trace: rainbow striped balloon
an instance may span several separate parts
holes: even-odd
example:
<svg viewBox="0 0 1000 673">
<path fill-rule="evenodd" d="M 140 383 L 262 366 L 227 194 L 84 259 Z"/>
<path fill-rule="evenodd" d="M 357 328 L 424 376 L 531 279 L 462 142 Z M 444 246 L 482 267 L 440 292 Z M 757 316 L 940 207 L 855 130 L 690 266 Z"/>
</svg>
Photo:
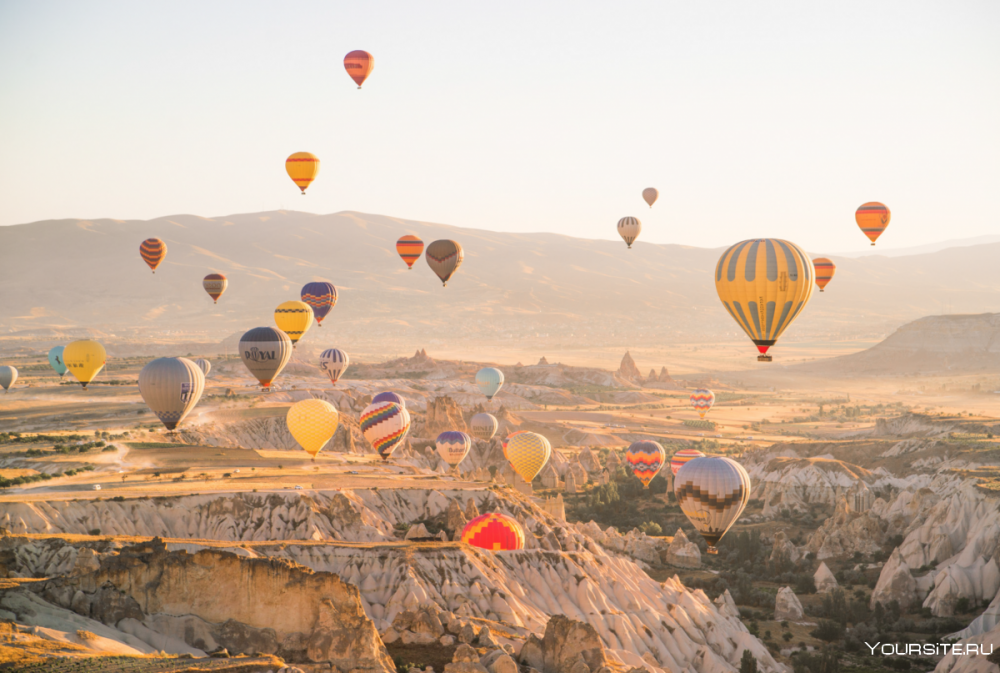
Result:
<svg viewBox="0 0 1000 673">
<path fill-rule="evenodd" d="M 836 269 L 835 265 L 829 258 L 817 258 L 813 260 L 813 265 L 816 273 L 815 277 L 815 281 L 821 292 L 823 292 L 825 287 L 834 276 Z"/>
<path fill-rule="evenodd" d="M 634 474 L 643 484 L 646 489 L 657 474 L 665 463 L 666 457 L 664 448 L 657 442 L 649 440 L 638 440 L 629 446 L 626 453 L 626 461 L 632 469 Z"/>
<path fill-rule="evenodd" d="M 884 204 L 877 202 L 867 202 L 858 208 L 855 215 L 857 224 L 865 235 L 871 240 L 871 245 L 874 246 L 876 241 L 887 227 L 889 223 L 891 216 L 890 210 Z"/>
<path fill-rule="evenodd" d="M 693 449 L 684 449 L 675 453 L 670 462 L 670 467 L 674 476 L 676 476 L 681 467 L 688 462 L 696 458 L 705 457 L 705 454 L 700 451 Z"/>
<path fill-rule="evenodd" d="M 519 550 L 524 548 L 524 532 L 519 523 L 511 517 L 500 513 L 487 513 L 473 519 L 464 527 L 461 537 L 462 542 L 484 549 L 492 551 Z"/>
<path fill-rule="evenodd" d="M 405 408 L 393 402 L 374 402 L 363 410 L 360 419 L 361 430 L 366 439 L 382 458 L 386 462 L 397 446 L 402 443 L 410 427 L 410 416 Z"/>
<path fill-rule="evenodd" d="M 337 302 L 338 294 L 336 287 L 331 283 L 323 281 L 324 282 L 311 282 L 306 284 L 302 289 L 300 293 L 301 301 L 305 303 L 311 307 L 317 324 L 321 326 L 322 321 L 330 312 Z"/>
<path fill-rule="evenodd" d="M 396 250 L 411 271 L 413 265 L 420 257 L 423 251 L 424 247 L 423 241 L 418 237 L 414 235 L 405 235 L 398 240 L 396 246 Z"/>
<path fill-rule="evenodd" d="M 715 395 L 711 390 L 704 388 L 699 388 L 692 393 L 690 397 L 690 401 L 692 405 L 698 413 L 702 420 L 715 403 Z"/>
</svg>

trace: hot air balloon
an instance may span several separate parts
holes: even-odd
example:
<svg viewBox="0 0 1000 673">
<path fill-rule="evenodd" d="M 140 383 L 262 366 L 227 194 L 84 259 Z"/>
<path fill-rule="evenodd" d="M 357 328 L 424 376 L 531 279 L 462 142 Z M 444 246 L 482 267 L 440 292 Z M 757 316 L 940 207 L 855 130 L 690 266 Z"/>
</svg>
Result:
<svg viewBox="0 0 1000 673">
<path fill-rule="evenodd" d="M 498 422 L 496 418 L 488 413 L 477 413 L 471 418 L 470 425 L 472 434 L 477 438 L 487 441 L 493 438 L 498 428 Z"/>
<path fill-rule="evenodd" d="M 207 377 L 211 369 L 211 363 L 205 359 L 201 358 L 194 361 L 196 365 L 200 368 L 205 377 Z"/>
<path fill-rule="evenodd" d="M 446 431 L 439 434 L 436 440 L 436 447 L 437 451 L 443 460 L 450 466 L 455 467 L 464 459 L 471 449 L 471 438 L 465 433 L 458 431 Z"/>
<path fill-rule="evenodd" d="M 751 485 L 749 476 L 743 466 L 728 458 L 712 456 L 694 458 L 682 466 L 675 477 L 674 492 L 681 509 L 708 544 L 708 554 L 718 554 L 717 544 L 741 514 L 749 499 Z"/>
<path fill-rule="evenodd" d="M 411 271 L 413 265 L 419 258 L 423 251 L 424 245 L 421 239 L 414 235 L 405 235 L 397 241 L 396 250 Z"/>
<path fill-rule="evenodd" d="M 375 395 L 372 400 L 372 404 L 379 402 L 392 402 L 397 404 L 400 406 L 405 408 L 405 401 L 401 396 L 394 392 L 388 391 L 384 391 Z"/>
<path fill-rule="evenodd" d="M 456 241 L 443 239 L 432 242 L 426 249 L 425 258 L 432 271 L 441 279 L 444 287 L 454 273 L 461 265 L 464 258 L 463 248 Z"/>
<path fill-rule="evenodd" d="M 279 329 L 286 333 L 290 339 L 294 348 L 311 326 L 313 319 L 313 312 L 310 306 L 303 301 L 285 301 L 277 307 L 274 312 L 275 322 Z"/>
<path fill-rule="evenodd" d="M 618 233 L 627 244 L 629 249 L 631 249 L 632 244 L 637 238 L 641 232 L 641 223 L 639 219 L 630 216 L 621 218 L 618 223 Z"/>
<path fill-rule="evenodd" d="M 404 407 L 394 402 L 374 402 L 366 407 L 361 414 L 360 421 L 361 430 L 367 440 L 383 459 L 387 461 L 396 447 L 401 444 L 410 427 L 410 415 Z"/>
<path fill-rule="evenodd" d="M 767 351 L 799 314 L 811 298 L 814 274 L 812 262 L 797 245 L 780 239 L 750 239 L 731 246 L 722 256 L 717 265 L 715 276 L 717 293 L 731 316 L 750 337 L 759 350 L 758 361 L 772 361 Z"/>
<path fill-rule="evenodd" d="M 218 300 L 228 287 L 228 279 L 222 274 L 213 273 L 204 277 L 203 282 L 203 287 L 216 304 Z"/>
<path fill-rule="evenodd" d="M 835 265 L 829 258 L 817 258 L 812 260 L 815 272 L 815 281 L 821 292 L 823 292 L 826 286 L 834 276 L 836 269 Z"/>
<path fill-rule="evenodd" d="M 329 377 L 332 383 L 336 384 L 349 366 L 349 358 L 347 353 L 338 348 L 324 350 L 321 354 L 319 359 L 320 367 Z"/>
<path fill-rule="evenodd" d="M 3 387 L 6 394 L 8 392 L 10 387 L 14 385 L 18 377 L 18 372 L 16 368 L 12 366 L 6 365 L 4 366 L 0 366 L 0 387 Z"/>
<path fill-rule="evenodd" d="M 519 550 L 524 548 L 524 532 L 519 523 L 511 517 L 500 513 L 488 513 L 478 516 L 467 523 L 462 532 L 461 541 L 474 546 L 491 551 L 500 551 Z"/>
<path fill-rule="evenodd" d="M 645 488 L 648 488 L 650 483 L 664 465 L 666 458 L 666 453 L 662 446 L 657 442 L 649 440 L 642 440 L 631 443 L 626 452 L 626 461 Z"/>
<path fill-rule="evenodd" d="M 355 50 L 348 53 L 344 59 L 344 67 L 351 79 L 358 85 L 358 89 L 361 89 L 363 84 L 374 68 L 374 60 L 371 54 L 362 50 Z"/>
<path fill-rule="evenodd" d="M 196 364 L 187 358 L 178 357 L 174 358 L 157 358 L 146 364 L 140 372 L 138 378 L 139 391 L 147 405 L 161 421 L 169 431 L 173 431 L 196 405 L 202 396 L 205 385 L 204 373 Z"/>
<path fill-rule="evenodd" d="M 104 366 L 106 362 L 106 351 L 100 343 L 90 340 L 80 340 L 68 344 L 63 351 L 63 362 L 67 368 L 82 385 L 85 390 L 88 384 L 94 379 Z"/>
<path fill-rule="evenodd" d="M 654 188 L 650 187 L 643 190 L 642 195 L 643 199 L 651 208 L 658 198 L 658 190 Z"/>
<path fill-rule="evenodd" d="M 515 471 L 523 478 L 525 482 L 530 483 L 546 464 L 551 456 L 551 446 L 547 438 L 539 434 L 531 432 L 523 432 L 509 437 L 505 453 Z"/>
<path fill-rule="evenodd" d="M 871 240 L 871 245 L 875 247 L 875 242 L 881 235 L 888 225 L 891 217 L 890 210 L 884 204 L 877 202 L 867 202 L 858 208 L 855 215 L 857 224 L 865 235 Z"/>
<path fill-rule="evenodd" d="M 286 159 L 286 171 L 295 184 L 300 188 L 302 195 L 305 195 L 307 189 L 318 174 L 320 166 L 320 160 L 314 155 L 308 152 L 295 152 Z"/>
<path fill-rule="evenodd" d="M 321 326 L 322 321 L 329 313 L 336 304 L 338 296 L 337 289 L 332 283 L 326 282 L 310 282 L 303 287 L 301 291 L 301 300 L 312 308 L 316 323 Z"/>
<path fill-rule="evenodd" d="M 142 258 L 152 270 L 153 274 L 163 260 L 167 252 L 167 247 L 164 242 L 157 238 L 148 238 L 140 246 L 140 253 Z"/>
<path fill-rule="evenodd" d="M 333 405 L 323 399 L 305 399 L 297 402 L 289 408 L 286 418 L 286 424 L 291 434 L 304 450 L 311 455 L 314 462 L 317 455 L 333 436 L 339 424 L 339 413 Z"/>
<path fill-rule="evenodd" d="M 518 435 L 523 434 L 529 432 L 526 430 L 518 430 L 506 436 L 506 438 L 502 439 L 501 442 L 503 453 L 505 458 L 507 458 L 507 449 L 508 445 L 512 438 Z"/>
<path fill-rule="evenodd" d="M 258 327 L 250 330 L 242 336 L 239 345 L 241 358 L 245 366 L 259 381 L 265 391 L 269 390 L 271 383 L 280 373 L 291 357 L 293 347 L 290 338 L 282 331 L 273 327 Z"/>
<path fill-rule="evenodd" d="M 56 373 L 63 377 L 67 371 L 67 367 L 64 363 L 63 356 L 64 346 L 55 346 L 48 352 L 48 358 L 50 365 Z"/>
<path fill-rule="evenodd" d="M 699 388 L 694 391 L 689 398 L 692 405 L 698 413 L 703 420 L 705 416 L 715 403 L 715 395 L 711 390 L 704 388 Z"/>
<path fill-rule="evenodd" d="M 494 397 L 502 386 L 504 381 L 504 376 L 501 370 L 491 367 L 480 369 L 476 375 L 476 384 L 489 401 Z"/>
<path fill-rule="evenodd" d="M 682 449 L 674 454 L 670 462 L 670 468 L 673 475 L 676 476 L 679 469 L 686 463 L 696 458 L 705 457 L 706 454 L 696 449 Z"/>
</svg>

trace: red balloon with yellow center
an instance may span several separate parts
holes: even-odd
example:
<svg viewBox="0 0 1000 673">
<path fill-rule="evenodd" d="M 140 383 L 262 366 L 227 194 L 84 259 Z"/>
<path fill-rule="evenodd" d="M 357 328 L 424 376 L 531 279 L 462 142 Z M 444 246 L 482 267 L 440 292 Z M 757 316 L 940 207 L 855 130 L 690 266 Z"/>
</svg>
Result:
<svg viewBox="0 0 1000 673">
<path fill-rule="evenodd" d="M 524 533 L 519 523 L 511 517 L 500 513 L 487 513 L 473 519 L 464 527 L 461 537 L 462 542 L 491 551 L 515 550 L 524 549 Z"/>
</svg>

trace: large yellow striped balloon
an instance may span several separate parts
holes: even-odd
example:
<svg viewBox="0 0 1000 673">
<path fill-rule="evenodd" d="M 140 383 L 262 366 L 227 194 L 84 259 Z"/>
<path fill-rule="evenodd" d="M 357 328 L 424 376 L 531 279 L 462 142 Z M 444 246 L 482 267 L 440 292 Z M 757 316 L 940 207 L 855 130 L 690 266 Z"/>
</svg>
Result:
<svg viewBox="0 0 1000 673">
<path fill-rule="evenodd" d="M 316 456 L 334 435 L 339 423 L 339 413 L 335 407 L 327 401 L 319 399 L 306 399 L 295 403 L 290 407 L 286 417 L 286 423 L 293 437 L 314 460 Z"/>
<path fill-rule="evenodd" d="M 767 351 L 801 312 L 811 297 L 815 273 L 811 259 L 796 244 L 780 239 L 750 239 L 732 246 L 720 257 L 715 274 L 717 294 L 731 315 L 759 349 L 758 361 L 772 361 Z"/>
<path fill-rule="evenodd" d="M 546 464 L 551 456 L 551 446 L 549 442 L 544 436 L 531 432 L 523 432 L 510 438 L 505 453 L 513 468 L 526 482 L 530 483 Z"/>
<path fill-rule="evenodd" d="M 288 335 L 292 342 L 294 348 L 297 343 L 305 334 L 311 326 L 313 321 L 313 310 L 306 302 L 292 300 L 282 303 L 275 309 L 274 316 L 277 327 Z"/>
<path fill-rule="evenodd" d="M 318 174 L 320 165 L 320 160 L 314 155 L 308 152 L 296 152 L 289 156 L 286 162 L 286 171 L 295 184 L 300 188 L 302 194 L 305 195 L 306 190 Z"/>
<path fill-rule="evenodd" d="M 63 362 L 67 368 L 82 385 L 84 389 L 94 379 L 104 366 L 106 362 L 106 351 L 100 343 L 90 340 L 80 340 L 68 344 L 63 351 Z"/>
</svg>

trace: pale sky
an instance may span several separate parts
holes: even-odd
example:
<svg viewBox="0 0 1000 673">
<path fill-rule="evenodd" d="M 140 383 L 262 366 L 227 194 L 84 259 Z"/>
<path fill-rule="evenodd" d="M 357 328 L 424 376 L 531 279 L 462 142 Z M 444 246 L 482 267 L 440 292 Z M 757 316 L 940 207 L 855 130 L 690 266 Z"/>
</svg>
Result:
<svg viewBox="0 0 1000 673">
<path fill-rule="evenodd" d="M 643 220 L 642 241 L 716 247 L 759 235 L 788 238 L 813 251 L 846 251 L 869 246 L 853 221 L 855 207 L 870 199 L 885 202 L 894 216 L 879 245 L 896 248 L 1000 232 L 1000 2 L 850 1 L 826 2 L 442 2 L 60 2 L 0 0 L 0 225 L 56 218 L 147 219 L 181 212 L 209 216 L 285 208 L 321 213 L 351 210 L 499 231 L 548 232 L 617 240 L 616 220 L 630 214 Z M 284 172 L 284 159 L 294 151 L 311 151 L 322 159 L 320 176 L 303 198 Z M 376 69 L 359 92 L 342 69 L 343 55 L 356 48 L 374 53 Z M 658 187 L 661 199 L 651 211 L 639 197 L 646 186 Z"/>
</svg>

